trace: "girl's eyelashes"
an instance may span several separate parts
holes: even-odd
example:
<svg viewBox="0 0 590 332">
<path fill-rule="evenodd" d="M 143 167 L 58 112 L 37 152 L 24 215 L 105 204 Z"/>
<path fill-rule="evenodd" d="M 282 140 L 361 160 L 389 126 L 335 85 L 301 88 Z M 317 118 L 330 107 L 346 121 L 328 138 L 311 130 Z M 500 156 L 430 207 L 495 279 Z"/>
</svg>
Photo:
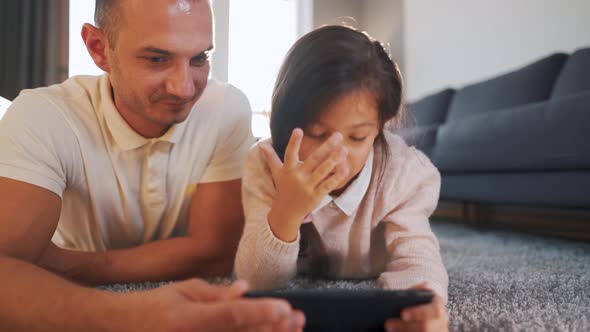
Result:
<svg viewBox="0 0 590 332">
<path fill-rule="evenodd" d="M 327 138 L 328 134 L 324 132 L 325 133 L 310 132 L 306 132 L 305 135 L 313 139 L 319 140 L 323 140 Z M 349 136 L 349 139 L 354 142 L 364 142 L 367 138 L 367 136 Z"/>
<path fill-rule="evenodd" d="M 317 139 L 324 139 L 326 137 L 326 133 L 310 132 L 308 132 L 304 134 L 310 138 Z"/>
</svg>

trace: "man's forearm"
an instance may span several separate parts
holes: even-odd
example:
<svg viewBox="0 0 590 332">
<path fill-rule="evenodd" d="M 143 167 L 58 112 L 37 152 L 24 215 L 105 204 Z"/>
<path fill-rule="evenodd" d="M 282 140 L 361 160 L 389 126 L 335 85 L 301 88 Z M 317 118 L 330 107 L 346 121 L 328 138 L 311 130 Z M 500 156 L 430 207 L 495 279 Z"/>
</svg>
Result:
<svg viewBox="0 0 590 332">
<path fill-rule="evenodd" d="M 188 237 L 183 237 L 154 242 L 128 249 L 114 250 L 103 252 L 85 252 L 53 248 L 54 252 L 48 255 L 40 261 L 40 265 L 71 280 L 92 285 L 114 283 L 121 283 L 145 281 L 177 280 L 193 277 L 208 277 L 229 275 L 232 271 L 235 252 L 226 248 L 222 251 L 213 252 L 199 247 L 195 240 Z"/>
<path fill-rule="evenodd" d="M 0 288 L 0 331 L 58 331 L 62 332 L 75 331 L 113 331 L 132 326 L 140 318 L 134 312 L 135 305 L 129 302 L 134 298 L 122 294 L 112 293 L 84 287 L 74 284 L 29 263 L 0 255 L 0 274 L 2 281 Z"/>
</svg>

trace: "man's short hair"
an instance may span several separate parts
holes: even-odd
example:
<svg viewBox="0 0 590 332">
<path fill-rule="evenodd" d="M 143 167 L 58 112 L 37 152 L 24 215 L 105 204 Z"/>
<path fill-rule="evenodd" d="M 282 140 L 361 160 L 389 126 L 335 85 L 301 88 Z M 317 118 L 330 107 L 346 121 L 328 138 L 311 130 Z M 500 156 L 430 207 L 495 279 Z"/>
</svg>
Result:
<svg viewBox="0 0 590 332">
<path fill-rule="evenodd" d="M 109 41 L 110 47 L 111 49 L 115 47 L 116 35 L 123 22 L 123 17 L 120 5 L 123 0 L 96 0 L 95 5 L 95 13 L 94 18 L 96 26 L 104 31 Z M 193 3 L 198 3 L 202 0 L 187 0 Z"/>
<path fill-rule="evenodd" d="M 117 30 L 122 23 L 122 17 L 121 12 L 119 6 L 121 0 L 96 0 L 95 5 L 95 11 L 94 18 L 96 26 L 104 31 L 109 41 L 110 47 L 113 48 L 115 44 L 116 38 L 115 39 Z"/>
</svg>

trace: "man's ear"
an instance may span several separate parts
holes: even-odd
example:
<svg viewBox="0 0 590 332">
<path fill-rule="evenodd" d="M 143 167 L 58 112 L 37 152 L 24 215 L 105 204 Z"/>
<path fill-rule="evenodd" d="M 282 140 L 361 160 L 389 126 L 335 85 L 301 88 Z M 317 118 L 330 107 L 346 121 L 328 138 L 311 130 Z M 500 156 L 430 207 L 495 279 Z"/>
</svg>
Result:
<svg viewBox="0 0 590 332">
<path fill-rule="evenodd" d="M 88 52 L 92 58 L 95 64 L 101 69 L 106 72 L 110 72 L 111 69 L 109 64 L 109 60 L 107 56 L 107 51 L 109 46 L 109 42 L 106 35 L 104 31 L 88 23 L 85 23 L 82 28 L 81 35 Z"/>
</svg>

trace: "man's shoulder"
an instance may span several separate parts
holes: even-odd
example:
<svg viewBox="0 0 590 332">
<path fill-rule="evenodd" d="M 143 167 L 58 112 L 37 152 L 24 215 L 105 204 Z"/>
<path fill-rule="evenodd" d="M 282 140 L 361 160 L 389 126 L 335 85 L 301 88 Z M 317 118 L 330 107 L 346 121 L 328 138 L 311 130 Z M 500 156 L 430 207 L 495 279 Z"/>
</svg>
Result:
<svg viewBox="0 0 590 332">
<path fill-rule="evenodd" d="M 208 99 L 212 99 L 228 97 L 244 96 L 243 92 L 238 88 L 232 84 L 227 82 L 223 82 L 214 78 L 208 79 L 207 85 L 204 91 L 201 99 L 205 98 Z"/>
<path fill-rule="evenodd" d="M 63 82 L 45 87 L 41 87 L 32 89 L 24 89 L 17 98 L 43 98 L 52 101 L 66 101 L 74 99 L 89 98 L 98 93 L 103 76 L 73 76 Z"/>
<path fill-rule="evenodd" d="M 82 112 L 87 109 L 92 109 L 93 105 L 93 101 L 100 93 L 100 86 L 103 76 L 76 76 L 70 78 L 63 82 L 46 87 L 42 87 L 33 89 L 27 89 L 22 91 L 13 103 L 15 108 L 25 108 L 25 110 L 19 112 L 26 112 L 43 117 L 43 112 L 47 112 L 56 111 L 65 114 L 72 112 Z"/>
<path fill-rule="evenodd" d="M 218 114 L 222 113 L 225 121 L 228 117 L 237 116 L 246 112 L 250 113 L 250 106 L 247 97 L 240 89 L 229 83 L 219 81 L 214 79 L 210 79 L 202 95 L 195 105 L 195 110 L 199 113 L 206 113 L 210 111 Z"/>
<path fill-rule="evenodd" d="M 101 77 L 83 76 L 76 76 L 61 83 L 45 87 L 23 90 L 12 103 L 2 120 L 2 127 L 11 127 L 13 131 L 18 131 L 24 128 L 35 131 L 39 131 L 41 127 L 53 136 L 68 136 L 67 132 L 76 134 L 81 132 L 85 133 L 94 132 L 98 127 L 95 112 L 95 106 L 100 96 Z"/>
<path fill-rule="evenodd" d="M 210 80 L 205 90 L 193 108 L 191 114 L 187 120 L 187 131 L 193 135 L 201 135 L 206 132 L 212 141 L 220 142 L 226 142 L 227 137 L 240 136 L 250 132 L 251 112 L 250 106 L 247 98 L 244 93 L 234 86 L 228 83 L 220 82 L 216 80 Z"/>
</svg>

